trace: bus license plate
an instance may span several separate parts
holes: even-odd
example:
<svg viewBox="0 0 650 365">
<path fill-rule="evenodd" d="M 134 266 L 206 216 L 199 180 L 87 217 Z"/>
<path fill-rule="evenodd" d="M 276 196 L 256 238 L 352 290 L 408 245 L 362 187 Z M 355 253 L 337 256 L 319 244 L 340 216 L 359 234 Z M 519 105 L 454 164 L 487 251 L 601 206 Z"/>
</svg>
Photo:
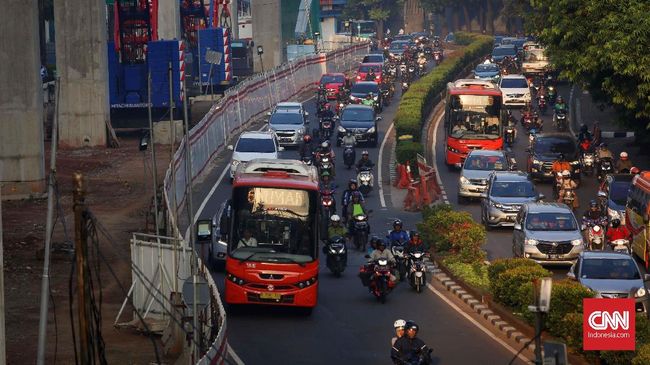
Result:
<svg viewBox="0 0 650 365">
<path fill-rule="evenodd" d="M 555 254 L 549 254 L 548 257 L 548 259 L 554 259 L 556 260 L 561 258 L 561 255 Z"/>
<path fill-rule="evenodd" d="M 281 299 L 281 294 L 279 293 L 264 292 L 260 293 L 260 299 L 264 299 L 279 300 Z"/>
</svg>

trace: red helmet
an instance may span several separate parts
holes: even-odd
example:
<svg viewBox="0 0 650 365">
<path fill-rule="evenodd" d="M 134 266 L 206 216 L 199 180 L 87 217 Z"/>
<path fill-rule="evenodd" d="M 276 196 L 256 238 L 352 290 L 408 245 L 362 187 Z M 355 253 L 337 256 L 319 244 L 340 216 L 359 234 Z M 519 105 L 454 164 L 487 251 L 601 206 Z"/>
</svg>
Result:
<svg viewBox="0 0 650 365">
<path fill-rule="evenodd" d="M 632 167 L 630 170 L 630 174 L 638 174 L 640 173 L 640 169 L 636 167 Z"/>
<path fill-rule="evenodd" d="M 326 109 L 324 110 L 329 110 L 331 107 L 330 103 L 325 103 L 324 108 Z"/>
<path fill-rule="evenodd" d="M 303 136 L 303 140 L 305 143 L 309 143 L 311 141 L 312 137 L 309 135 L 307 134 Z"/>
</svg>

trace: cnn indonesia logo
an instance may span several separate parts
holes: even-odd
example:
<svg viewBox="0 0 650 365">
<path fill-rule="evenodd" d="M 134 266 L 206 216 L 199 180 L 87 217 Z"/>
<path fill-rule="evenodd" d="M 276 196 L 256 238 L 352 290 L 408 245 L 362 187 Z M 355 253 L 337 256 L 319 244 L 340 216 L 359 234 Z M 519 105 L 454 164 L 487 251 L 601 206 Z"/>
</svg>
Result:
<svg viewBox="0 0 650 365">
<path fill-rule="evenodd" d="M 583 300 L 584 311 L 583 318 L 583 350 L 635 350 L 635 299 L 628 299 L 587 298 Z"/>
</svg>

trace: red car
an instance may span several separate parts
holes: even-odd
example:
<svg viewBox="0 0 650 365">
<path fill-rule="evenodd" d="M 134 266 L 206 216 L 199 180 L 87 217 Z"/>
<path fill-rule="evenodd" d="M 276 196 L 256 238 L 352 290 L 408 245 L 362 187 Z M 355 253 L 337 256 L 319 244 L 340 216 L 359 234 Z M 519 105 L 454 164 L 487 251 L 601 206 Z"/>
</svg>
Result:
<svg viewBox="0 0 650 365">
<path fill-rule="evenodd" d="M 366 75 L 372 68 L 376 77 L 374 81 L 378 83 L 378 84 L 382 82 L 382 69 L 383 63 L 362 63 L 359 67 L 358 71 L 356 73 L 356 81 L 366 81 Z M 371 81 L 373 80 L 368 80 Z"/>
<path fill-rule="evenodd" d="M 323 74 L 319 82 L 319 85 L 324 85 L 326 90 L 327 98 L 329 100 L 336 100 L 338 96 L 340 86 L 344 86 L 347 84 L 347 80 L 345 74 L 341 73 L 327 73 Z"/>
</svg>

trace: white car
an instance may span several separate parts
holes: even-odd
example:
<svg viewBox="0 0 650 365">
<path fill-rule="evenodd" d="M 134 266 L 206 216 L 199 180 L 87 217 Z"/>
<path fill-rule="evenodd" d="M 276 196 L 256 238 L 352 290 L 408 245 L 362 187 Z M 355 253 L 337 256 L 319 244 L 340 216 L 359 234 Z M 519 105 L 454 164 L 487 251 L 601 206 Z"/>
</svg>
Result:
<svg viewBox="0 0 650 365">
<path fill-rule="evenodd" d="M 502 98 L 504 106 L 524 106 L 532 101 L 530 86 L 524 75 L 504 75 L 499 82 L 499 87 L 502 92 L 503 98 Z"/>
<path fill-rule="evenodd" d="M 261 158 L 268 159 L 279 159 L 279 152 L 285 149 L 279 145 L 275 132 L 269 131 L 249 131 L 241 134 L 235 146 L 229 145 L 227 148 L 233 152 L 230 165 L 230 177 L 232 179 L 238 166 L 242 163 L 247 162 L 253 159 Z"/>
</svg>

